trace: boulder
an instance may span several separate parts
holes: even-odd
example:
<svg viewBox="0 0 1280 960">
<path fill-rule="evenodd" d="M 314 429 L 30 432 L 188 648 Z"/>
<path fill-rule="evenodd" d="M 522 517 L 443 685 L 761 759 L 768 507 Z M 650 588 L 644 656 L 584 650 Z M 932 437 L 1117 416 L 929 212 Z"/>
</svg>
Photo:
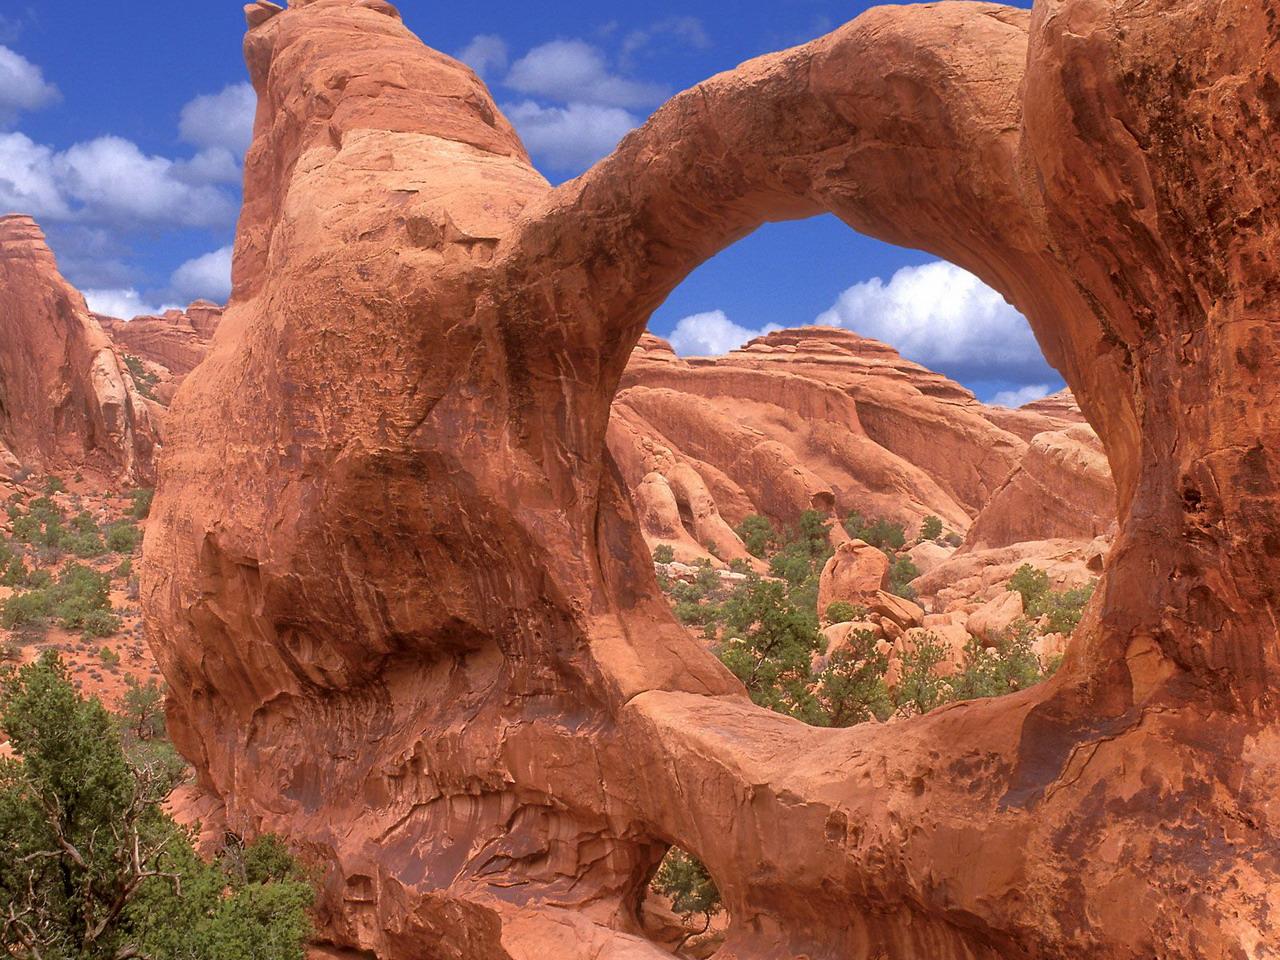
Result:
<svg viewBox="0 0 1280 960">
<path fill-rule="evenodd" d="M 922 575 L 929 572 L 950 558 L 956 551 L 955 547 L 927 540 L 914 545 L 907 553 L 908 557 Z"/>
<path fill-rule="evenodd" d="M 882 590 L 877 590 L 868 600 L 866 605 L 871 613 L 898 626 L 904 630 L 921 625 L 923 621 L 924 611 L 918 604 Z"/>
<path fill-rule="evenodd" d="M 967 618 L 966 627 L 969 633 L 978 638 L 988 645 L 993 644 L 1020 618 L 1024 616 L 1024 605 L 1022 595 L 1015 591 L 1006 590 L 987 602 Z"/>
<path fill-rule="evenodd" d="M 845 602 L 864 607 L 887 585 L 890 563 L 883 551 L 860 540 L 849 540 L 839 546 L 823 568 L 819 578 L 818 613 L 823 617 L 828 607 L 834 602 Z"/>
</svg>

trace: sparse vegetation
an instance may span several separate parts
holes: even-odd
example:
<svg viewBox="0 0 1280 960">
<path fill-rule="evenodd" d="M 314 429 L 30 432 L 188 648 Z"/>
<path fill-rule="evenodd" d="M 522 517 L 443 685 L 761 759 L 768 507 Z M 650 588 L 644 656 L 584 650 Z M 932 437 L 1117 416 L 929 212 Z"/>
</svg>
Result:
<svg viewBox="0 0 1280 960">
<path fill-rule="evenodd" d="M 127 687 L 122 703 L 123 719 L 128 730 L 140 741 L 148 741 L 164 736 L 165 726 L 163 709 L 164 701 L 164 688 L 153 678 L 149 678 L 144 685 L 132 676 L 127 679 Z"/>
<path fill-rule="evenodd" d="M 818 708 L 817 713 L 823 725 L 835 727 L 850 726 L 873 719 L 884 720 L 892 713 L 892 701 L 884 679 L 888 666 L 888 656 L 878 651 L 876 637 L 868 630 L 851 631 L 843 646 L 832 654 L 827 665 L 818 676 L 815 694 Z"/>
<path fill-rule="evenodd" d="M 64 568 L 55 583 L 46 572 L 38 579 L 29 574 L 25 580 L 30 589 L 13 594 L 0 605 L 0 625 L 8 629 L 28 628 L 42 625 L 52 618 L 65 628 L 82 630 L 89 636 L 109 636 L 119 630 L 120 622 L 111 610 L 109 593 L 111 577 L 74 562 Z"/>
<path fill-rule="evenodd" d="M 137 525 L 128 521 L 118 521 L 106 526 L 106 547 L 110 550 L 117 553 L 132 553 L 142 541 L 142 531 Z"/>
<path fill-rule="evenodd" d="M 653 549 L 652 557 L 655 563 L 664 564 L 668 564 L 674 561 L 674 550 L 670 545 L 662 544 Z"/>
<path fill-rule="evenodd" d="M 892 557 L 889 575 L 889 591 L 906 599 L 914 599 L 916 595 L 915 589 L 910 586 L 910 582 L 920 575 L 920 571 L 909 557 L 903 553 Z"/>
<path fill-rule="evenodd" d="M 149 399 L 156 399 L 154 388 L 159 379 L 157 375 L 148 371 L 140 358 L 129 354 L 122 354 L 126 367 L 140 394 Z"/>
<path fill-rule="evenodd" d="M 1025 563 L 1013 574 L 1008 583 L 1008 588 L 1022 595 L 1025 614 L 1029 619 L 1045 622 L 1043 632 L 1070 635 L 1078 625 L 1085 607 L 1093 595 L 1095 584 L 1091 583 L 1082 587 L 1061 591 L 1052 591 L 1047 573 Z"/>
<path fill-rule="evenodd" d="M 828 605 L 824 615 L 827 623 L 833 624 L 850 622 L 860 620 L 866 617 L 868 613 L 867 608 L 844 601 L 837 601 Z"/>
<path fill-rule="evenodd" d="M 922 541 L 934 541 L 941 537 L 943 532 L 943 525 L 942 521 L 938 516 L 930 515 L 925 517 L 922 523 L 920 536 Z"/>
<path fill-rule="evenodd" d="M 864 518 L 860 513 L 854 512 L 849 514 L 844 523 L 845 530 L 852 538 L 860 540 L 878 548 L 894 552 L 905 546 L 906 540 L 905 528 L 903 524 L 891 522 L 883 518 Z"/>
<path fill-rule="evenodd" d="M 690 929 L 676 949 L 683 948 L 690 940 L 707 932 L 713 917 L 722 910 L 722 899 L 713 879 L 700 861 L 679 847 L 671 847 L 650 884 L 654 889 L 670 898 L 673 912 L 680 914 Z M 701 930 L 692 923 L 693 919 L 702 916 Z"/>
<path fill-rule="evenodd" d="M 133 518 L 138 520 L 146 519 L 149 515 L 154 496 L 154 490 L 150 488 L 139 488 L 129 492 L 128 497 L 132 502 L 130 513 Z"/>
</svg>

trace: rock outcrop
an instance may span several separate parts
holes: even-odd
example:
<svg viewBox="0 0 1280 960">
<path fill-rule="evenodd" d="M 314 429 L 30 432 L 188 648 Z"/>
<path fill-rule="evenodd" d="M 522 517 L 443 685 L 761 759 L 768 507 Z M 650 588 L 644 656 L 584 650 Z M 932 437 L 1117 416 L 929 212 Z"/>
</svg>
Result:
<svg viewBox="0 0 1280 960">
<path fill-rule="evenodd" d="M 646 334 L 633 353 L 615 400 L 609 448 L 631 487 L 649 472 L 682 463 L 699 472 L 723 513 L 733 524 L 756 512 L 783 526 L 794 521 L 801 510 L 814 509 L 843 516 L 854 510 L 915 525 L 926 515 L 935 514 L 961 533 L 1018 461 L 1026 443 L 983 416 L 983 406 L 962 386 L 900 357 L 892 348 L 840 328 L 801 328 L 768 335 L 722 357 L 681 359 L 664 340 Z"/>
<path fill-rule="evenodd" d="M 1089 540 L 1115 531 L 1115 489 L 1101 444 L 1091 427 L 1083 423 L 1064 430 L 1035 434 L 1020 462 L 984 507 L 966 536 L 965 550 L 1010 546 L 1020 542 L 1055 538 Z"/>
<path fill-rule="evenodd" d="M 1114 490 L 1101 448 L 1067 392 L 1034 407 L 1012 410 L 982 404 L 964 387 L 900 356 L 893 348 L 845 329 L 810 327 L 771 333 L 721 357 L 679 359 L 666 341 L 646 333 L 634 350 L 614 404 L 608 436 L 609 448 L 641 510 L 641 529 L 652 548 L 665 543 L 683 553 L 732 559 L 747 554 L 733 528 L 749 515 L 762 514 L 784 531 L 804 509 L 815 509 L 840 521 L 852 511 L 901 522 L 913 533 L 925 516 L 937 515 L 951 531 L 964 534 L 994 498 L 1000 501 L 982 527 L 984 544 L 1048 537 L 1091 538 L 1115 524 Z M 1018 497 L 1032 496 L 1024 511 Z"/>
<path fill-rule="evenodd" d="M 818 612 L 822 616 L 832 603 L 842 602 L 864 607 L 880 591 L 887 587 L 890 564 L 884 552 L 859 540 L 850 540 L 840 545 L 821 571 L 818 596 Z"/>
<path fill-rule="evenodd" d="M 418 43 L 385 0 L 298 0 L 251 5 L 246 54 L 260 103 L 236 248 L 233 298 L 208 357 L 179 390 L 145 551 L 143 597 L 153 643 L 170 685 L 172 733 L 236 831 L 280 830 L 326 868 L 319 913 L 325 939 L 391 959 L 661 958 L 635 918 L 642 888 L 669 843 L 706 863 L 729 911 L 723 958 L 1149 960 L 1262 958 L 1276 941 L 1280 730 L 1277 725 L 1280 421 L 1275 137 L 1280 25 L 1245 3 L 1041 0 L 1034 11 L 967 2 L 878 8 L 811 44 L 749 62 L 673 99 L 584 177 L 551 189 L 473 72 Z M 900 723 L 818 730 L 752 705 L 736 681 L 671 618 L 606 439 L 611 399 L 650 314 L 693 267 L 765 221 L 826 211 L 862 231 L 954 261 L 1003 291 L 1024 313 L 1101 438 L 1118 485 L 1119 532 L 1102 582 L 1053 680 L 1008 697 L 958 704 Z M 958 505 L 1004 478 L 975 470 L 948 492 Z"/>
<path fill-rule="evenodd" d="M 156 438 L 148 408 L 105 332 L 88 310 L 82 295 L 62 277 L 41 228 L 29 216 L 0 216 L 0 467 L 11 472 L 24 469 L 48 471 L 89 470 L 131 483 L 150 479 Z"/>
<path fill-rule="evenodd" d="M 209 351 L 212 337 L 221 319 L 223 309 L 212 302 L 197 299 L 184 310 L 170 310 L 160 316 L 139 316 L 130 320 L 98 315 L 94 315 L 120 351 L 144 361 L 157 378 L 155 393 L 160 403 L 168 404 L 184 378 L 202 361 Z"/>
<path fill-rule="evenodd" d="M 210 342 L 222 315 L 222 308 L 210 302 L 197 300 L 185 310 L 170 310 L 160 316 L 139 316 L 130 320 L 97 315 L 97 319 L 122 351 L 162 366 L 175 376 L 181 377 L 193 370 L 208 353 Z"/>
</svg>

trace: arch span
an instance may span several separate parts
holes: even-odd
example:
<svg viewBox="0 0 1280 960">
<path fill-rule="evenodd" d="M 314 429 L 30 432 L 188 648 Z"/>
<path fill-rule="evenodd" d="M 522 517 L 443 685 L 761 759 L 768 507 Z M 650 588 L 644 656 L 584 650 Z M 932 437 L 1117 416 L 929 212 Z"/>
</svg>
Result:
<svg viewBox="0 0 1280 960">
<path fill-rule="evenodd" d="M 1033 13 L 965 1 L 874 10 L 814 43 L 753 61 L 676 97 L 589 174 L 552 190 L 473 73 L 418 43 L 386 0 L 294 0 L 288 11 L 252 4 L 245 52 L 260 100 L 235 257 L 235 293 L 210 355 L 176 397 L 146 549 L 143 597 L 153 643 L 170 685 L 174 736 L 239 831 L 281 830 L 325 862 L 324 935 L 391 960 L 657 956 L 635 926 L 636 896 L 669 841 L 698 852 L 716 877 L 733 918 L 725 958 L 1262 957 L 1280 878 L 1271 799 L 1280 783 L 1275 725 L 1276 345 L 1264 320 L 1275 315 L 1274 197 L 1267 106 L 1275 55 L 1248 4 L 1181 2 L 1152 18 L 1139 0 L 1042 0 Z M 666 610 L 604 441 L 611 396 L 649 313 L 692 267 L 765 220 L 805 216 L 822 209 L 875 237 L 926 249 L 976 273 L 1019 305 L 1104 441 L 1121 491 L 1121 533 L 1104 585 L 1055 681 L 1005 699 L 956 705 L 904 724 L 819 731 L 753 707 L 724 669 L 685 635 Z"/>
</svg>

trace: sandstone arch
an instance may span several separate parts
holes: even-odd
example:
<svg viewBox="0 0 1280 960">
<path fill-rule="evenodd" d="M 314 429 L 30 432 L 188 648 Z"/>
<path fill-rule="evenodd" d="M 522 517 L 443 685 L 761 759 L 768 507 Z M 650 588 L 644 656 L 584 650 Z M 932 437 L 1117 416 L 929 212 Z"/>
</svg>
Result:
<svg viewBox="0 0 1280 960">
<path fill-rule="evenodd" d="M 1275 943 L 1280 874 L 1275 828 L 1276 498 L 1274 213 L 1275 19 L 1241 0 L 1150 5 L 1140 0 L 1047 0 L 1030 13 L 978 2 L 877 9 L 812 44 L 759 59 L 676 97 L 586 176 L 553 190 L 533 171 L 516 136 L 470 71 L 417 43 L 385 0 L 296 0 L 287 12 L 251 5 L 246 55 L 260 101 L 235 260 L 235 292 L 209 358 L 179 390 L 146 547 L 144 601 L 154 646 L 172 689 L 172 729 L 238 830 L 282 829 L 326 862 L 325 935 L 389 958 L 659 957 L 635 930 L 635 895 L 668 842 L 696 851 L 717 877 L 733 916 L 725 958 L 1264 958 Z M 1121 530 L 1104 585 L 1055 681 L 1007 699 L 954 706 L 907 724 L 824 732 L 760 711 L 672 621 L 649 573 L 630 507 L 603 450 L 610 398 L 649 313 L 691 267 L 768 218 L 800 217 L 827 208 L 864 232 L 950 258 L 1001 289 L 1023 310 L 1105 443 L 1120 490 Z"/>
</svg>

